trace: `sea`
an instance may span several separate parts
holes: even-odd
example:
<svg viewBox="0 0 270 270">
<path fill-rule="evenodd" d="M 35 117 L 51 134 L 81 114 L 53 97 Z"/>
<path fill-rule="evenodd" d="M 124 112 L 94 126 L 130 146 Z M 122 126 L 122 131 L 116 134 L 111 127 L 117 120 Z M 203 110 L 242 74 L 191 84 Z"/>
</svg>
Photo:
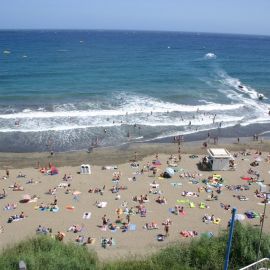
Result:
<svg viewBox="0 0 270 270">
<path fill-rule="evenodd" d="M 160 140 L 171 140 L 175 135 L 187 140 L 206 138 L 208 133 L 212 136 L 251 136 L 255 133 L 265 136 L 270 135 L 270 36 L 260 36 L 175 32 L 76 30 L 27 30 L 10 31 L 0 31 L 0 151 L 15 152 L 50 151 L 70 151 L 128 144 L 134 142 L 150 142 Z"/>
</svg>

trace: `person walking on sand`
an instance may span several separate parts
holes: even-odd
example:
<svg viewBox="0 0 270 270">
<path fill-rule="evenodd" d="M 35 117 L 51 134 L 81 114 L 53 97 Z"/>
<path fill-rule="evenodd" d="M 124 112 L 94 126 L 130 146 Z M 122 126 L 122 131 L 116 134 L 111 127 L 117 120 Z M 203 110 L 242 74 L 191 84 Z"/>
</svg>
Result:
<svg viewBox="0 0 270 270">
<path fill-rule="evenodd" d="M 166 223 L 164 226 L 165 236 L 168 237 L 169 235 L 169 224 Z"/>
<path fill-rule="evenodd" d="M 128 225 L 129 223 L 130 225 L 130 217 L 129 213 L 126 217 Z"/>
</svg>

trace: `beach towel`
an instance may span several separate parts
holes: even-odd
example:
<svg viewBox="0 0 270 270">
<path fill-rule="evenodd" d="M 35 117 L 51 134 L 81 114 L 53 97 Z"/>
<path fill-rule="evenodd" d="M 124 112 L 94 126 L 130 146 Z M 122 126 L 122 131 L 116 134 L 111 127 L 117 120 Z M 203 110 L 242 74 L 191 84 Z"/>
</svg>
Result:
<svg viewBox="0 0 270 270">
<path fill-rule="evenodd" d="M 50 211 L 55 213 L 59 211 L 60 210 L 59 207 L 53 207 L 55 208 L 51 208 Z"/>
<path fill-rule="evenodd" d="M 187 199 L 183 199 L 179 200 L 180 199 L 176 200 L 176 203 L 180 204 L 184 203 L 183 204 L 191 202 Z"/>
<path fill-rule="evenodd" d="M 190 208 L 195 208 L 195 206 L 194 202 L 190 202 L 189 204 Z"/>
<path fill-rule="evenodd" d="M 245 214 L 247 217 L 247 218 L 251 219 L 258 218 L 261 216 L 259 214 L 253 211 L 246 211 Z"/>
<path fill-rule="evenodd" d="M 175 183 L 169 183 L 174 187 L 181 187 L 182 185 L 182 183 L 181 182 L 177 182 Z"/>
<path fill-rule="evenodd" d="M 136 224 L 129 224 L 129 230 L 132 231 L 136 231 Z"/>
<path fill-rule="evenodd" d="M 221 219 L 220 218 L 217 218 L 212 222 L 217 225 L 221 222 Z"/>
<path fill-rule="evenodd" d="M 91 217 L 91 212 L 86 212 L 84 213 L 82 218 L 85 219 L 90 219 Z"/>
<path fill-rule="evenodd" d="M 75 207 L 71 205 L 67 205 L 66 208 L 66 209 L 71 211 L 75 210 Z"/>
<path fill-rule="evenodd" d="M 247 181 L 251 181 L 252 180 L 251 177 L 241 177 L 242 180 Z"/>
<path fill-rule="evenodd" d="M 206 204 L 201 202 L 199 206 L 200 209 L 205 209 L 206 208 Z"/>
<path fill-rule="evenodd" d="M 211 232 L 205 232 L 200 234 L 202 235 L 200 236 L 208 238 L 211 238 L 215 235 Z"/>
<path fill-rule="evenodd" d="M 197 184 L 200 182 L 198 180 L 192 179 L 188 181 L 190 182 L 188 183 Z"/>
</svg>

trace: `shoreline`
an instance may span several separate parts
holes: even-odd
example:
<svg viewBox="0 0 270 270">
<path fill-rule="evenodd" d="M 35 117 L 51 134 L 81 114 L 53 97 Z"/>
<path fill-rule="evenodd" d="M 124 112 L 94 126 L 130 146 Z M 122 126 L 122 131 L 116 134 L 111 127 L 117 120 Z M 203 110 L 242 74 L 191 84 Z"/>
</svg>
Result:
<svg viewBox="0 0 270 270">
<path fill-rule="evenodd" d="M 136 143 L 131 143 L 118 146 L 98 147 L 93 149 L 90 153 L 86 151 L 78 151 L 56 152 L 51 156 L 49 152 L 16 153 L 8 152 L 0 152 L 0 169 L 14 168 L 18 169 L 25 168 L 36 167 L 38 162 L 39 162 L 41 166 L 47 166 L 49 161 L 59 167 L 68 166 L 77 166 L 86 163 L 99 166 L 122 164 L 134 159 L 135 152 L 137 152 L 137 159 L 140 160 L 155 153 L 166 154 L 175 154 L 178 150 L 178 145 L 177 143 L 162 141 L 164 142 Z M 212 139 L 208 142 L 208 147 L 221 148 L 226 148 L 230 151 L 242 151 L 246 149 L 254 149 L 266 152 L 270 152 L 270 139 L 265 139 L 262 141 L 253 141 L 251 137 L 240 137 L 240 143 L 237 143 L 236 138 L 219 138 L 218 144 L 214 144 Z M 189 141 L 181 143 L 181 154 L 198 154 L 202 155 L 206 154 L 206 149 L 201 145 L 207 140 L 200 140 L 196 141 Z"/>
</svg>

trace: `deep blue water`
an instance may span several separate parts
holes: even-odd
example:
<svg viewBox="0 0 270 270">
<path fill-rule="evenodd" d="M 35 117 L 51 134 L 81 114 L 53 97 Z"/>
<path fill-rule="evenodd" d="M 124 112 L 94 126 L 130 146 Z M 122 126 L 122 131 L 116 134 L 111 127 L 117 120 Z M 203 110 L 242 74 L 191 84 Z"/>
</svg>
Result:
<svg viewBox="0 0 270 270">
<path fill-rule="evenodd" d="M 58 150 L 65 150 L 86 148 L 98 138 L 98 145 L 111 145 L 124 143 L 128 141 L 149 140 L 179 134 L 188 134 L 211 129 L 239 126 L 251 126 L 255 123 L 261 124 L 267 132 L 270 119 L 268 113 L 270 94 L 270 37 L 258 36 L 186 33 L 166 32 L 96 31 L 0 31 L 0 150 L 18 151 L 35 150 L 45 150 L 49 147 Z M 266 97 L 261 101 L 257 98 L 261 93 Z"/>
</svg>

